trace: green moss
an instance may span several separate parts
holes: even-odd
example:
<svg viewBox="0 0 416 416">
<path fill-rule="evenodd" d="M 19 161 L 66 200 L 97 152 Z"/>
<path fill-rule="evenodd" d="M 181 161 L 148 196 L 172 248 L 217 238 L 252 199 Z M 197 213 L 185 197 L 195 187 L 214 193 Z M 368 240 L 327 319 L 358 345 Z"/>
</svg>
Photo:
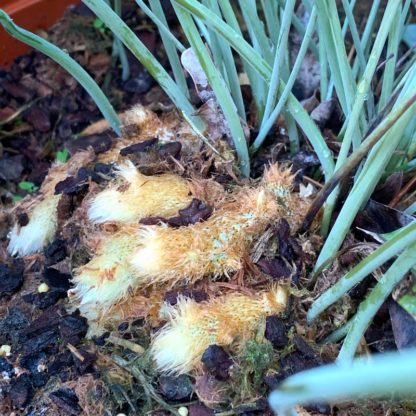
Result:
<svg viewBox="0 0 416 416">
<path fill-rule="evenodd" d="M 233 378 L 239 382 L 232 385 L 237 403 L 241 403 L 241 401 L 249 401 L 259 395 L 265 393 L 265 389 L 262 385 L 264 376 L 273 365 L 273 362 L 275 357 L 273 348 L 270 342 L 264 340 L 262 341 L 251 340 L 246 343 L 238 360 L 238 366 Z"/>
<path fill-rule="evenodd" d="M 245 363 L 248 370 L 252 373 L 253 377 L 253 384 L 258 385 L 261 381 L 263 377 L 264 372 L 269 368 L 272 363 L 274 354 L 272 344 L 267 341 L 261 343 L 254 340 L 251 340 L 246 343 L 243 353 L 243 359 Z"/>
</svg>

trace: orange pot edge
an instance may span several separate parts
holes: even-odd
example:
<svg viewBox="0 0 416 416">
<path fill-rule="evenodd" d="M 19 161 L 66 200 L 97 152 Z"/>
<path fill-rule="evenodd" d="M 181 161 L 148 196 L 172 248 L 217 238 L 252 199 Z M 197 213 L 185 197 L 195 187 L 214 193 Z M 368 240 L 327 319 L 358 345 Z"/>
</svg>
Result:
<svg viewBox="0 0 416 416">
<path fill-rule="evenodd" d="M 65 10 L 69 5 L 79 3 L 81 0 L 0 0 L 0 8 L 10 15 L 17 25 L 34 32 L 41 29 L 45 30 L 52 26 L 63 14 Z M 10 36 L 1 26 L 0 28 L 0 67 L 6 68 L 9 67 L 15 58 L 31 50 L 27 45 Z"/>
</svg>

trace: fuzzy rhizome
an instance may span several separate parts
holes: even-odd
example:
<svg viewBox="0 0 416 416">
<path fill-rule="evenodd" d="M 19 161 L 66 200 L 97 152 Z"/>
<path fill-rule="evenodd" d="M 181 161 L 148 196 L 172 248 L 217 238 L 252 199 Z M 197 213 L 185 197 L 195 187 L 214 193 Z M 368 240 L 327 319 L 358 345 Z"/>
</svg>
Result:
<svg viewBox="0 0 416 416">
<path fill-rule="evenodd" d="M 257 329 L 265 318 L 270 315 L 282 313 L 285 309 L 287 304 L 287 290 L 282 286 L 275 286 L 269 290 L 250 296 L 237 293 L 229 293 L 206 302 L 198 303 L 190 299 L 180 298 L 176 306 L 169 309 L 169 321 L 155 336 L 151 349 L 152 355 L 159 370 L 168 373 L 186 373 L 198 367 L 203 353 L 210 345 L 215 344 L 223 346 L 228 346 L 236 342 L 241 348 L 245 341 L 254 337 Z"/>
</svg>

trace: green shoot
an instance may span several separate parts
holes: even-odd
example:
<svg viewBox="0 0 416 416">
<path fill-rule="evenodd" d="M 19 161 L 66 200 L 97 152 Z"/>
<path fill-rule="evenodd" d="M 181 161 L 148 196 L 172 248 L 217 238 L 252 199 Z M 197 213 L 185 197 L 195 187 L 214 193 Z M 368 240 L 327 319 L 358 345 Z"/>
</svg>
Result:
<svg viewBox="0 0 416 416">
<path fill-rule="evenodd" d="M 343 366 L 333 364 L 301 372 L 288 378 L 270 395 L 269 402 L 272 409 L 280 416 L 294 416 L 299 414 L 294 409 L 296 405 L 307 405 L 325 402 L 340 402 L 361 400 L 371 398 L 389 398 L 393 395 L 414 395 L 414 388 L 416 381 L 416 352 L 414 349 L 401 353 L 388 353 L 374 357 L 371 361 L 363 358 L 354 360 L 351 364 Z"/>
</svg>

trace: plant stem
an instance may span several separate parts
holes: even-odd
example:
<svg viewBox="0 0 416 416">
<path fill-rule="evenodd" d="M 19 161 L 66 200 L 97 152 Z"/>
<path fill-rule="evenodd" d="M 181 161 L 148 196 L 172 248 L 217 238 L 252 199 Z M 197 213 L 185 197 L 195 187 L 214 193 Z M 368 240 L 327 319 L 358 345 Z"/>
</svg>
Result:
<svg viewBox="0 0 416 416">
<path fill-rule="evenodd" d="M 362 143 L 360 147 L 350 155 L 341 168 L 336 171 L 333 176 L 320 191 L 313 202 L 307 214 L 301 227 L 301 232 L 306 232 L 321 207 L 327 198 L 335 188 L 341 179 L 345 178 L 360 162 L 379 140 L 381 140 L 384 136 L 395 124 L 413 106 L 416 101 L 416 95 L 414 95 L 399 106 L 395 111 L 391 111 L 383 121 L 368 136 Z"/>
<path fill-rule="evenodd" d="M 291 17 L 293 13 L 295 4 L 295 0 L 288 0 L 286 3 L 283 14 L 279 36 L 275 54 L 269 90 L 266 101 L 266 104 L 260 129 L 262 129 L 265 123 L 269 117 L 276 100 L 277 88 L 279 83 L 281 67 L 282 67 L 285 55 L 291 23 Z"/>
<path fill-rule="evenodd" d="M 120 40 L 117 38 L 115 38 L 114 41 L 116 44 L 116 48 L 118 56 L 119 57 L 122 68 L 122 81 L 126 81 L 129 78 L 130 74 L 130 69 L 128 60 L 126 52 L 124 47 Z M 121 17 L 122 11 L 122 9 L 121 0 L 114 0 L 114 10 L 117 14 L 117 15 Z"/>
<path fill-rule="evenodd" d="M 337 359 L 338 363 L 349 363 L 353 358 L 360 341 L 373 318 L 384 302 L 394 289 L 404 277 L 416 264 L 416 243 L 406 249 L 396 260 L 372 290 L 370 294 L 365 301 L 361 302 L 358 311 L 354 317 L 350 328 L 344 341 L 340 352 Z"/>
<path fill-rule="evenodd" d="M 215 94 L 215 96 L 224 114 L 229 126 L 239 160 L 240 169 L 243 175 L 248 177 L 250 173 L 250 161 L 247 144 L 242 126 L 241 121 L 230 93 L 226 86 L 224 81 L 211 59 L 209 53 L 200 36 L 190 14 L 185 10 L 174 3 L 174 7 L 182 27 L 204 71 Z"/>
<path fill-rule="evenodd" d="M 387 241 L 353 268 L 320 296 L 316 299 L 308 311 L 307 318 L 309 323 L 312 323 L 322 312 L 339 299 L 369 274 L 416 241 L 416 222 L 413 222 L 399 231 L 393 238 Z"/>
<path fill-rule="evenodd" d="M 370 361 L 364 358 L 354 360 L 350 365 L 346 366 L 331 364 L 298 373 L 286 379 L 269 397 L 269 403 L 272 409 L 279 415 L 285 415 L 285 411 L 292 409 L 296 405 L 306 405 L 325 402 L 353 402 L 359 399 L 374 398 L 387 398 L 394 394 L 405 394 L 412 398 L 414 394 L 414 387 L 416 383 L 416 349 L 412 349 L 401 353 L 386 353 L 374 358 Z"/>
<path fill-rule="evenodd" d="M 82 0 L 84 4 L 88 6 L 112 31 L 144 66 L 151 75 L 152 75 L 176 106 L 187 114 L 193 121 L 199 130 L 203 131 L 205 127 L 201 119 L 194 115 L 195 110 L 187 98 L 186 95 L 178 86 L 163 67 L 138 38 L 134 33 L 110 7 L 102 0 Z"/>
<path fill-rule="evenodd" d="M 315 28 L 317 13 L 316 8 L 314 7 L 310 16 L 309 22 L 296 59 L 292 70 L 288 80 L 280 96 L 277 104 L 270 115 L 270 116 L 260 129 L 259 133 L 250 149 L 251 153 L 256 153 L 259 149 L 264 141 L 268 133 L 277 119 L 291 93 L 291 91 L 303 61 L 303 59 L 307 51 L 307 46 Z"/>
</svg>

